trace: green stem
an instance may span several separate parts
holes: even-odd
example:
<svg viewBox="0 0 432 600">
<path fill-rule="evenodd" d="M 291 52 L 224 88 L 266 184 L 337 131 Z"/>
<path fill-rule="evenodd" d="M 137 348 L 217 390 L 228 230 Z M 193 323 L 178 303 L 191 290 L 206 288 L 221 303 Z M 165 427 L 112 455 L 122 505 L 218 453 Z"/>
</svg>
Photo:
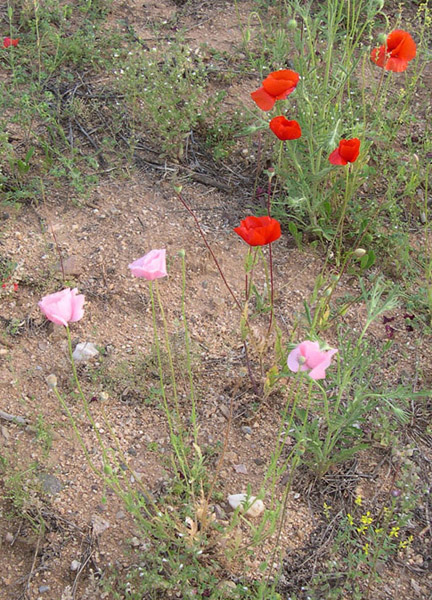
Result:
<svg viewBox="0 0 432 600">
<path fill-rule="evenodd" d="M 157 329 L 156 308 L 152 280 L 149 283 L 149 288 L 152 310 L 152 316 L 155 346 L 158 364 L 159 377 L 161 388 L 161 393 L 165 412 L 167 419 L 170 435 L 171 442 L 176 456 L 179 461 L 181 470 L 186 482 L 189 481 L 188 471 L 189 471 L 185 455 L 185 451 L 183 443 L 175 433 L 173 419 L 168 405 L 165 388 L 159 338 Z"/>
<path fill-rule="evenodd" d="M 198 445 L 198 437 L 197 418 L 195 394 L 191 361 L 190 340 L 186 314 L 186 308 L 185 304 L 186 294 L 186 268 L 185 255 L 183 251 L 181 255 L 182 263 L 182 284 L 181 307 L 182 316 L 185 338 L 185 343 L 187 367 L 189 382 L 189 390 L 192 407 L 191 408 L 191 419 L 193 426 L 194 443 Z"/>
</svg>

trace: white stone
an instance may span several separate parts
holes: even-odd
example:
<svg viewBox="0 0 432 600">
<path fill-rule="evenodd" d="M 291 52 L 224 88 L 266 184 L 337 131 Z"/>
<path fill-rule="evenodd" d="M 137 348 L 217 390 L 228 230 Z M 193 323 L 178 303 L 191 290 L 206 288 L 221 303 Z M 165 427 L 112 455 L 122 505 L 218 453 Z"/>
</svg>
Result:
<svg viewBox="0 0 432 600">
<path fill-rule="evenodd" d="M 73 353 L 73 359 L 77 362 L 83 361 L 87 361 L 99 354 L 99 352 L 94 344 L 90 342 L 78 343 Z"/>
<path fill-rule="evenodd" d="M 253 517 L 257 517 L 263 512 L 265 508 L 264 504 L 262 500 L 258 499 L 254 496 L 249 496 L 244 493 L 239 494 L 235 494 L 228 496 L 228 502 L 234 510 L 240 507 L 240 511 L 245 513 L 245 515 Z M 245 509 L 248 505 L 249 508 Z"/>
</svg>

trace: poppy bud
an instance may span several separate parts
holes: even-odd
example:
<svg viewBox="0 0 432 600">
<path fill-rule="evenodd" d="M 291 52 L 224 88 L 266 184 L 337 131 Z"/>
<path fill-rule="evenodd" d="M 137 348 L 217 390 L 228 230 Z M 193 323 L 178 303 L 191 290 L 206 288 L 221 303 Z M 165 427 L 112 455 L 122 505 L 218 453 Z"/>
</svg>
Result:
<svg viewBox="0 0 432 600">
<path fill-rule="evenodd" d="M 46 381 L 50 389 L 54 390 L 57 386 L 57 378 L 54 374 L 50 374 L 47 378 Z"/>
<path fill-rule="evenodd" d="M 357 248 L 354 252 L 353 254 L 358 258 L 364 257 L 363 256 L 366 254 L 366 250 L 362 248 Z"/>
<path fill-rule="evenodd" d="M 386 44 L 387 39 L 387 35 L 384 33 L 382 33 L 378 35 L 378 42 L 381 44 Z"/>
<path fill-rule="evenodd" d="M 287 25 L 288 29 L 293 30 L 295 30 L 297 27 L 297 21 L 294 19 L 290 19 Z"/>
</svg>

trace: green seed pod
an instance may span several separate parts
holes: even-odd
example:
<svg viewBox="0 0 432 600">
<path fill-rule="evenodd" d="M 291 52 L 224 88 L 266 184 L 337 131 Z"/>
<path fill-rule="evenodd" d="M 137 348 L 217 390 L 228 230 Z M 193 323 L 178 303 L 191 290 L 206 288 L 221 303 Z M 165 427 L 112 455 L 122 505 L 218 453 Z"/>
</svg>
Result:
<svg viewBox="0 0 432 600">
<path fill-rule="evenodd" d="M 288 29 L 293 30 L 295 30 L 297 27 L 297 21 L 294 19 L 290 19 L 287 25 Z"/>
</svg>

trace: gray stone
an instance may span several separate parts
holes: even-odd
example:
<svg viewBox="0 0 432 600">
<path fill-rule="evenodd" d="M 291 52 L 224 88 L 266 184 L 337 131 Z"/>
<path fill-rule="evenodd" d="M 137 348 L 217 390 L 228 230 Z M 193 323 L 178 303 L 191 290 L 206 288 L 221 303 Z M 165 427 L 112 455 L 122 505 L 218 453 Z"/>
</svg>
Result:
<svg viewBox="0 0 432 600">
<path fill-rule="evenodd" d="M 50 586 L 48 585 L 42 585 L 37 589 L 39 589 L 39 593 L 44 593 L 49 591 L 50 590 Z"/>
<path fill-rule="evenodd" d="M 88 361 L 99 354 L 99 352 L 94 344 L 90 342 L 85 342 L 77 344 L 73 353 L 73 359 L 77 362 L 84 362 Z"/>
<path fill-rule="evenodd" d="M 76 571 L 80 568 L 81 564 L 81 562 L 77 560 L 73 560 L 71 563 L 70 567 L 71 571 Z"/>
<path fill-rule="evenodd" d="M 60 480 L 55 476 L 51 474 L 47 473 L 40 473 L 38 477 L 41 483 L 43 491 L 48 494 L 55 495 L 61 492 L 64 486 Z"/>
</svg>

